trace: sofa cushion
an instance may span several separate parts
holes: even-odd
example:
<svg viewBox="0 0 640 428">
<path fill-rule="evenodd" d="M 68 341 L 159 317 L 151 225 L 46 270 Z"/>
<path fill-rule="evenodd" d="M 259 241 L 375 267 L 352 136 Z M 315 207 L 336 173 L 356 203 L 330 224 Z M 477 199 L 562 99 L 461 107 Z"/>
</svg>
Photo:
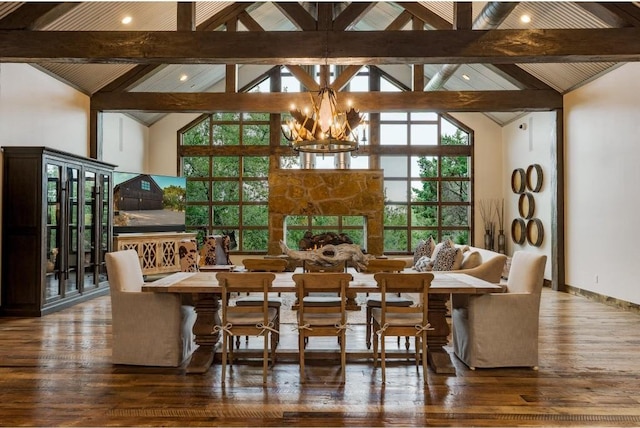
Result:
<svg viewBox="0 0 640 428">
<path fill-rule="evenodd" d="M 455 247 L 443 246 L 437 253 L 434 259 L 433 264 L 433 271 L 449 271 L 453 270 L 456 257 L 457 254 L 461 254 L 461 250 Z"/>
<path fill-rule="evenodd" d="M 450 239 L 446 239 L 436 245 L 430 257 L 431 257 L 432 260 L 435 260 L 439 251 L 443 248 L 456 248 L 454 244 Z"/>
<path fill-rule="evenodd" d="M 481 254 L 477 251 L 467 251 L 464 255 L 461 265 L 461 269 L 470 269 L 482 265 L 482 258 Z"/>
<path fill-rule="evenodd" d="M 414 268 L 416 271 L 423 272 L 427 272 L 432 270 L 432 265 L 433 263 L 431 259 L 427 256 L 423 256 L 418 259 L 418 261 L 414 264 Z"/>
<path fill-rule="evenodd" d="M 420 258 L 424 256 L 431 257 L 435 247 L 435 243 L 432 237 L 430 235 L 427 240 L 421 240 L 418 244 L 414 252 L 414 266 Z"/>
</svg>

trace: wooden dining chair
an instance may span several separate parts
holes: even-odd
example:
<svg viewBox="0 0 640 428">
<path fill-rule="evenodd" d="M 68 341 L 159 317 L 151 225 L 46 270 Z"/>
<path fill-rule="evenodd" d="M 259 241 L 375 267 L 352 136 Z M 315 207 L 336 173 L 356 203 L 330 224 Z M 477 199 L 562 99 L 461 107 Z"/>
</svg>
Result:
<svg viewBox="0 0 640 428">
<path fill-rule="evenodd" d="M 288 264 L 287 260 L 281 259 L 246 258 L 241 261 L 245 269 L 250 272 L 284 272 Z M 250 296 L 247 291 L 247 296 L 237 298 L 235 304 L 239 306 L 261 306 L 263 301 L 263 296 Z M 269 294 L 268 301 L 268 306 L 277 310 L 278 314 L 278 324 L 276 328 L 279 332 L 280 309 L 283 302 L 280 298 L 280 293 L 278 293 L 278 297 L 275 297 Z M 277 348 L 279 341 L 279 335 L 275 335 L 275 344 Z M 236 347 L 239 347 L 240 343 L 240 339 L 239 335 L 236 339 Z M 248 341 L 248 335 L 245 340 Z"/>
<path fill-rule="evenodd" d="M 365 273 L 391 272 L 402 272 L 406 266 L 405 260 L 383 259 L 370 259 L 364 270 Z M 381 307 L 381 297 L 369 297 L 369 293 L 367 293 L 366 308 L 366 343 L 367 349 L 371 349 L 372 327 L 372 309 Z M 388 295 L 386 301 L 387 305 L 400 306 L 409 306 L 413 305 L 413 300 L 403 297 L 399 293 L 395 295 Z M 408 336 L 405 341 L 405 346 L 408 351 L 410 346 Z M 398 346 L 400 343 L 400 335 L 398 338 Z"/>
<path fill-rule="evenodd" d="M 346 374 L 346 328 L 347 324 L 346 305 L 347 290 L 349 282 L 353 279 L 351 274 L 331 272 L 332 273 L 310 273 L 294 274 L 293 279 L 296 285 L 299 303 L 298 312 L 298 339 L 300 374 L 300 382 L 305 383 L 305 354 L 308 338 L 318 336 L 337 336 L 340 348 L 341 370 L 341 381 L 344 385 Z M 311 292 L 319 292 L 336 293 L 340 299 L 340 305 L 320 306 L 307 305 L 303 296 Z"/>
<path fill-rule="evenodd" d="M 276 359 L 275 346 L 275 337 L 280 333 L 276 328 L 279 323 L 277 309 L 268 306 L 268 296 L 275 278 L 274 273 L 230 272 L 221 272 L 216 274 L 216 278 L 222 289 L 222 326 L 216 326 L 217 330 L 221 332 L 223 338 L 222 351 L 222 385 L 225 385 L 227 358 L 233 365 L 233 336 L 263 336 L 263 384 L 267 383 L 267 371 L 269 360 L 269 349 L 271 353 L 271 361 L 274 365 Z M 230 294 L 236 292 L 262 292 L 263 300 L 261 306 L 246 306 L 230 305 L 229 298 Z"/>
<path fill-rule="evenodd" d="M 385 336 L 415 336 L 415 356 L 416 366 L 422 361 L 424 383 L 427 383 L 427 332 L 430 328 L 428 321 L 428 291 L 434 276 L 428 272 L 424 273 L 376 273 L 374 277 L 381 291 L 381 308 L 372 308 L 372 313 L 374 336 L 373 345 L 374 367 L 377 367 L 379 343 L 380 347 L 382 374 L 382 382 L 386 383 L 386 359 Z M 395 306 L 387 304 L 387 295 L 396 293 L 415 293 L 419 295 L 419 303 L 411 306 Z"/>
</svg>

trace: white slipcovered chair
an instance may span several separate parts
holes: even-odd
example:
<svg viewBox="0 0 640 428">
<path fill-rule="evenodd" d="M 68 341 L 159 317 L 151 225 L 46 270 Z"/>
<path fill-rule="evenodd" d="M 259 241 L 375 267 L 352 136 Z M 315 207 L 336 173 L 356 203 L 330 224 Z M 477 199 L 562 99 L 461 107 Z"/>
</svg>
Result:
<svg viewBox="0 0 640 428">
<path fill-rule="evenodd" d="M 546 259 L 545 255 L 521 251 L 517 251 L 513 256 L 506 292 L 475 295 L 453 295 L 452 304 L 453 339 L 455 355 L 472 369 L 479 368 L 512 367 L 531 367 L 537 370 L 538 362 L 538 345 L 539 311 Z"/>
<path fill-rule="evenodd" d="M 192 354 L 196 346 L 192 329 L 197 315 L 193 307 L 181 304 L 180 294 L 144 292 L 140 290 L 144 281 L 137 252 L 133 249 L 106 253 L 106 264 L 110 288 L 112 320 L 112 363 L 117 364 L 178 367 Z"/>
</svg>

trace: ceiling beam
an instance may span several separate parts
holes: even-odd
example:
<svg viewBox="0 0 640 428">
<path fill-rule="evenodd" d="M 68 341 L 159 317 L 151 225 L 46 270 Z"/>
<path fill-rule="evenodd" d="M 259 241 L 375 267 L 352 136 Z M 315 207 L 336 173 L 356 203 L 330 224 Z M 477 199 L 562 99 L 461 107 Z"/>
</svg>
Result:
<svg viewBox="0 0 640 428">
<path fill-rule="evenodd" d="M 452 24 L 429 9 L 416 2 L 398 2 L 397 4 L 416 17 L 420 19 L 433 28 L 437 30 L 449 30 L 453 28 Z"/>
<path fill-rule="evenodd" d="M 636 6 L 633 2 L 577 2 L 576 4 L 607 24 L 612 27 L 621 27 L 640 26 L 640 7 Z"/>
<path fill-rule="evenodd" d="M 517 90 L 515 91 L 468 91 L 400 92 L 360 92 L 338 93 L 338 108 L 343 110 L 347 108 L 349 101 L 363 112 L 396 111 L 476 112 L 519 111 L 545 111 L 562 108 L 562 96 L 553 90 Z M 191 112 L 196 113 L 219 111 L 280 113 L 289 110 L 292 103 L 296 105 L 306 105 L 310 101 L 308 92 L 291 93 L 137 93 L 102 93 L 94 95 L 91 99 L 91 109 L 105 111 Z"/>
<path fill-rule="evenodd" d="M 251 2 L 236 2 L 238 3 L 233 3 L 209 18 L 197 26 L 197 31 L 215 31 L 219 27 L 226 24 L 229 20 L 234 19 L 242 12 L 254 4 Z"/>
<path fill-rule="evenodd" d="M 274 2 L 273 4 L 295 25 L 302 31 L 313 31 L 317 29 L 316 19 L 307 12 L 308 11 L 297 2 Z"/>
<path fill-rule="evenodd" d="M 349 29 L 356 24 L 376 3 L 370 2 L 352 2 L 334 19 L 333 26 L 333 30 L 338 31 L 343 31 Z"/>
<path fill-rule="evenodd" d="M 33 2 L 31 3 L 27 2 L 0 20 L 0 30 L 39 30 L 43 28 L 60 17 L 79 5 L 81 3 L 63 2 Z"/>
<path fill-rule="evenodd" d="M 199 32 L 134 32 L 128 31 L 106 32 L 87 31 L 69 32 L 45 31 L 0 31 L 0 61 L 21 63 L 49 61 L 75 63 L 202 64 L 312 64 L 325 63 L 342 65 L 393 64 L 535 63 L 554 62 L 558 63 L 581 62 L 640 62 L 640 27 L 605 29 L 487 30 L 380 31 L 362 32 L 228 32 L 213 31 Z"/>
</svg>

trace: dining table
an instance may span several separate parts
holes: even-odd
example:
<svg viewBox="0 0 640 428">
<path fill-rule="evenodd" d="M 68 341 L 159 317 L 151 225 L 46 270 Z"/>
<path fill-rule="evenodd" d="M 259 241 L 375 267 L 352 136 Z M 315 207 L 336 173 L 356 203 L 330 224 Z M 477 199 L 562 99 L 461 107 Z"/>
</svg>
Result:
<svg viewBox="0 0 640 428">
<path fill-rule="evenodd" d="M 188 294 L 192 296 L 196 313 L 196 320 L 193 327 L 196 342 L 198 346 L 186 368 L 186 373 L 206 373 L 213 362 L 217 343 L 219 339 L 219 330 L 213 327 L 220 326 L 221 321 L 218 313 L 222 288 L 215 277 L 218 271 L 231 269 L 213 269 L 209 270 L 205 268 L 199 272 L 177 272 L 152 282 L 143 284 L 142 290 L 147 292 Z M 451 330 L 447 318 L 447 302 L 452 294 L 473 294 L 501 292 L 503 288 L 498 284 L 494 284 L 466 274 L 451 272 L 433 272 L 434 278 L 429 289 L 428 310 L 429 322 L 433 330 L 429 331 L 427 342 L 428 346 L 427 359 L 432 370 L 439 374 L 456 374 L 455 367 L 448 352 L 444 349 L 448 344 Z M 380 291 L 373 274 L 360 272 L 350 267 L 347 271 L 354 277 L 348 288 L 348 306 L 358 306 L 352 297 L 360 293 L 375 293 Z M 292 275 L 299 272 L 284 272 L 274 273 L 273 292 L 284 293 L 297 291 Z M 404 272 L 409 274 L 417 272 L 408 267 Z"/>
</svg>

